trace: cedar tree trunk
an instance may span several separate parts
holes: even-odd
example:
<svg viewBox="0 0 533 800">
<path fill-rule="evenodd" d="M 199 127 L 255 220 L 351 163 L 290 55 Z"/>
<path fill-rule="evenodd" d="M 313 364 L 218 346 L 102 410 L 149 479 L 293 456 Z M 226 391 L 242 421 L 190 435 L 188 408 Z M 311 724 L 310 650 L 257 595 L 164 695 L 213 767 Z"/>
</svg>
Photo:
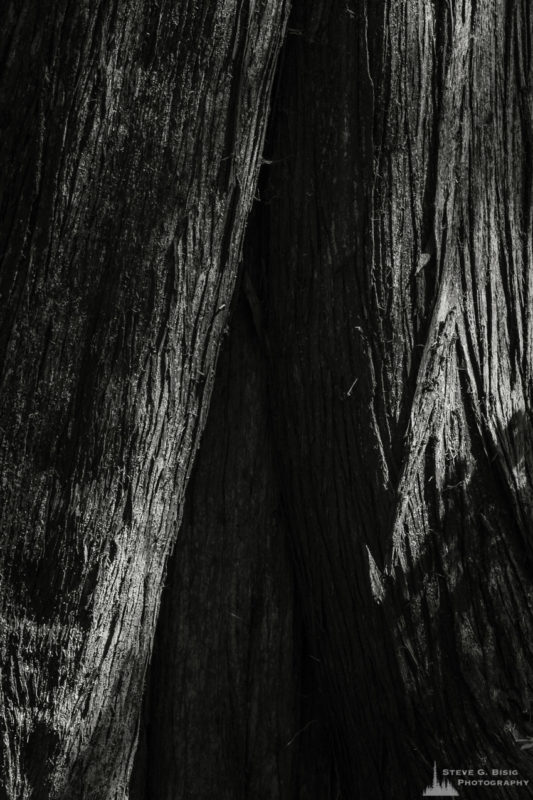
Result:
<svg viewBox="0 0 533 800">
<path fill-rule="evenodd" d="M 533 432 L 531 411 L 533 322 L 532 216 L 533 14 L 526 0 L 401 0 L 300 2 L 295 3 L 273 115 L 271 145 L 272 167 L 265 205 L 265 332 L 270 345 L 272 394 L 286 508 L 308 637 L 322 667 L 320 676 L 345 800 L 413 800 L 431 780 L 433 760 L 448 768 L 514 768 L 533 782 L 533 760 L 521 741 L 533 735 L 533 605 L 531 532 L 533 523 Z M 530 789 L 495 787 L 485 790 L 493 798 L 527 797 Z M 460 797 L 478 797 L 480 790 L 464 788 Z"/>
<path fill-rule="evenodd" d="M 142 684 L 153 635 L 167 556 L 176 533 L 186 484 L 203 425 L 220 336 L 225 324 L 247 214 L 253 197 L 274 67 L 285 20 L 285 0 L 229 0 L 173 3 L 132 0 L 37 3 L 27 0 L 3 4 L 0 40 L 1 163 L 0 232 L 2 314 L 0 321 L 0 474 L 2 493 L 0 508 L 0 798 L 48 798 L 108 800 L 126 797 L 138 721 Z"/>
</svg>

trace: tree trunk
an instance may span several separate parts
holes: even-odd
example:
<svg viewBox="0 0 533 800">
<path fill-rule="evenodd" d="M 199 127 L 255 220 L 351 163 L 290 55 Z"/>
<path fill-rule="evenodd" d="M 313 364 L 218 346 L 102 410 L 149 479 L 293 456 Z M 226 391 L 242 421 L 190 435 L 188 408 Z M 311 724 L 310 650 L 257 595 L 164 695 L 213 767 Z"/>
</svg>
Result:
<svg viewBox="0 0 533 800">
<path fill-rule="evenodd" d="M 527 0 L 296 0 L 283 60 L 269 146 L 273 160 L 262 213 L 263 270 L 256 263 L 238 312 L 172 569 L 160 627 L 134 795 L 149 798 L 266 797 L 322 800 L 336 792 L 333 781 L 315 782 L 312 750 L 332 733 L 343 798 L 413 800 L 431 780 L 432 767 L 518 770 L 520 779 L 531 779 L 533 662 L 530 528 L 533 523 L 533 435 L 531 408 L 533 349 L 532 15 Z M 135 743 L 139 700 L 167 558 L 180 519 L 186 482 L 201 432 L 256 173 L 274 64 L 286 12 L 283 1 L 184 3 L 180 9 L 124 0 L 74 10 L 63 0 L 44 13 L 28 2 L 7 8 L 0 42 L 4 184 L 1 199 L 1 441 L 1 798 L 125 798 Z M 495 785 L 490 798 L 522 798 L 529 789 Z M 461 797 L 479 797 L 479 787 L 459 786 Z M 284 531 L 289 535 L 292 568 L 284 554 Z M 318 692 L 307 661 L 318 669 Z M 289 585 L 295 571 L 299 601 Z M 298 692 L 312 694 L 301 707 Z"/>
<path fill-rule="evenodd" d="M 518 769 L 520 778 L 533 780 L 533 761 L 521 741 L 532 735 L 533 639 L 530 530 L 533 522 L 532 338 L 532 17 L 528 3 L 493 0 L 304 3 L 295 3 L 273 117 L 271 174 L 265 204 L 265 327 L 271 350 L 272 398 L 295 567 L 309 638 L 321 665 L 321 681 L 335 742 L 344 798 L 413 799 L 431 782 L 433 760 L 448 768 Z M 524 797 L 525 788 L 494 786 L 490 798 Z M 477 797 L 480 789 L 465 787 L 460 796 Z"/>
<path fill-rule="evenodd" d="M 0 324 L 2 432 L 0 442 L 0 473 L 2 484 L 0 557 L 1 597 L 0 798 L 125 798 L 135 743 L 140 694 L 154 629 L 166 559 L 177 529 L 187 477 L 203 426 L 220 336 L 225 324 L 246 217 L 253 197 L 272 77 L 285 18 L 285 0 L 157 4 L 122 0 L 73 6 L 64 0 L 52 4 L 10 3 L 4 11 L 0 45 L 2 121 L 1 272 L 2 317 Z"/>
</svg>

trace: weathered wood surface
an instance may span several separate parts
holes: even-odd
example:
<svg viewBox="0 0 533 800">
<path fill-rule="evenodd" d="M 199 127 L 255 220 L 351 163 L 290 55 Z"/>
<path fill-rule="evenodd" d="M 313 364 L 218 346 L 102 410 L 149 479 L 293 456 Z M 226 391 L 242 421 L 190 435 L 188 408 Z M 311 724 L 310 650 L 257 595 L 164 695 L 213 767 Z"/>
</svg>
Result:
<svg viewBox="0 0 533 800">
<path fill-rule="evenodd" d="M 515 768 L 533 781 L 533 761 L 512 736 L 530 737 L 533 687 L 531 552 L 533 465 L 531 410 L 532 330 L 532 15 L 528 2 L 403 0 L 355 3 L 308 3 L 295 2 L 273 116 L 271 177 L 265 197 L 266 293 L 265 327 L 272 354 L 273 403 L 299 588 L 312 645 L 321 662 L 321 678 L 335 740 L 344 797 L 411 799 L 429 782 L 434 758 L 442 765 Z M 524 797 L 524 789 L 490 788 L 491 798 Z"/>
<path fill-rule="evenodd" d="M 0 31 L 1 166 L 0 231 L 2 317 L 0 321 L 0 472 L 2 491 L 0 510 L 0 798 L 54 798 L 96 800 L 125 798 L 133 755 L 141 689 L 155 624 L 165 562 L 177 529 L 187 479 L 203 425 L 220 335 L 224 327 L 246 218 L 254 192 L 272 77 L 287 11 L 284 0 L 159 3 L 132 0 L 38 3 L 4 3 Z"/>
</svg>

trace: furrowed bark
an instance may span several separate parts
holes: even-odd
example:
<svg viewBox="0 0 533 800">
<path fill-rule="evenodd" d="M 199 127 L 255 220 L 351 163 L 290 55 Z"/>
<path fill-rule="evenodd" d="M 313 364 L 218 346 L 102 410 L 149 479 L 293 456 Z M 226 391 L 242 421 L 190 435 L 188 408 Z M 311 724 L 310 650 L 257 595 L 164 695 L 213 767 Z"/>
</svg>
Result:
<svg viewBox="0 0 533 800">
<path fill-rule="evenodd" d="M 96 1 L 84 5 L 11 3 L 4 9 L 0 46 L 2 119 L 1 160 L 4 178 L 0 206 L 2 316 L 0 326 L 2 429 L 0 443 L 0 472 L 2 483 L 0 558 L 0 657 L 2 668 L 0 707 L 0 796 L 6 798 L 125 798 L 135 743 L 142 682 L 153 635 L 166 559 L 177 529 L 187 479 L 204 421 L 219 340 L 225 323 L 245 222 L 254 192 L 273 71 L 285 19 L 285 0 L 202 2 L 160 5 L 123 0 L 105 4 Z"/>
<path fill-rule="evenodd" d="M 531 409 L 532 141 L 532 16 L 526 2 L 430 2 L 426 0 L 348 4 L 295 3 L 273 117 L 271 177 L 267 194 L 266 329 L 272 352 L 273 397 L 296 566 L 308 630 L 319 658 L 345 797 L 410 798 L 430 782 L 433 759 L 448 767 L 517 768 L 523 778 L 533 779 L 533 761 L 515 740 L 531 737 L 532 647 L 531 541 L 533 470 Z M 524 789 L 491 787 L 491 797 L 523 797 Z M 461 789 L 461 796 L 477 796 L 476 789 Z"/>
</svg>

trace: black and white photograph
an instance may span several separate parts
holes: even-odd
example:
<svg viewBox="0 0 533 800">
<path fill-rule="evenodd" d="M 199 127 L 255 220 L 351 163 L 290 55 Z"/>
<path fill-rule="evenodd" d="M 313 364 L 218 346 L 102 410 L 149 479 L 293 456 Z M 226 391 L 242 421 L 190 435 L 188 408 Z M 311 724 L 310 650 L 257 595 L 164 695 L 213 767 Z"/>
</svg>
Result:
<svg viewBox="0 0 533 800">
<path fill-rule="evenodd" d="M 526 800 L 533 798 L 533 0 L 0 0 L 0 800 Z"/>
</svg>

